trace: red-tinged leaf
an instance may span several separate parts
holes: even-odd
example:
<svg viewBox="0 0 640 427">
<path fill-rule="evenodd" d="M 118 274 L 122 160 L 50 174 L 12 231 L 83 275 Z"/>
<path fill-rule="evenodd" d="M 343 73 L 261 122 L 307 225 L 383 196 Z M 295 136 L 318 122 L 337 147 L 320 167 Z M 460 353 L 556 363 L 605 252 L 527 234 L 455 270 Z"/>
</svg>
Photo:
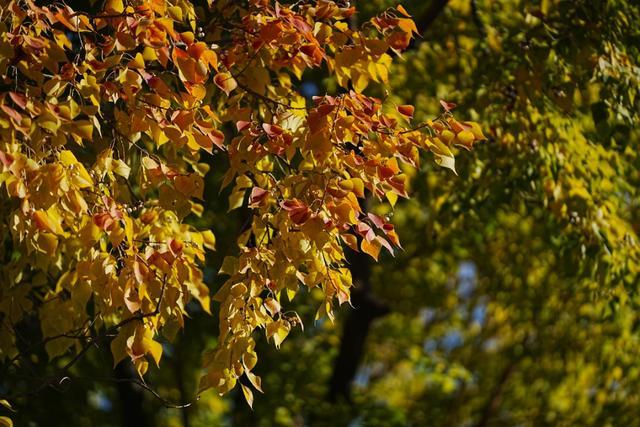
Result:
<svg viewBox="0 0 640 427">
<path fill-rule="evenodd" d="M 106 212 L 101 212 L 103 213 L 95 214 L 92 219 L 94 224 L 103 230 L 108 231 L 114 223 L 114 221 L 110 214 Z"/>
<path fill-rule="evenodd" d="M 247 121 L 242 121 L 242 120 L 236 122 L 236 127 L 238 132 L 241 132 L 251 126 L 251 122 Z"/>
<path fill-rule="evenodd" d="M 411 33 L 402 31 L 396 32 L 391 35 L 388 40 L 389 44 L 391 48 L 397 51 L 402 51 L 407 48 L 411 41 Z"/>
<path fill-rule="evenodd" d="M 374 240 L 376 236 L 375 233 L 371 227 L 367 224 L 363 222 L 359 222 L 356 227 L 356 231 L 366 240 L 370 242 Z"/>
<path fill-rule="evenodd" d="M 311 216 L 311 210 L 303 203 L 296 199 L 281 202 L 280 206 L 286 211 L 287 211 L 290 218 L 294 224 L 301 225 L 305 223 Z"/>
<path fill-rule="evenodd" d="M 19 124 L 20 123 L 22 119 L 22 115 L 19 113 L 14 109 L 5 105 L 0 105 L 0 107 L 8 116 L 14 120 Z"/>
<path fill-rule="evenodd" d="M 451 118 L 447 121 L 450 126 L 452 131 L 456 134 L 458 134 L 466 130 L 471 130 L 471 126 L 465 124 L 457 121 L 457 120 Z"/>
<path fill-rule="evenodd" d="M 390 254 L 394 256 L 394 252 L 393 248 L 389 242 L 384 238 L 380 236 L 377 236 L 376 239 L 380 244 L 388 250 Z"/>
<path fill-rule="evenodd" d="M 199 60 L 205 52 L 209 50 L 208 46 L 203 42 L 196 42 L 191 45 L 187 50 L 188 54 L 194 58 L 194 59 Z"/>
<path fill-rule="evenodd" d="M 32 216 L 32 220 L 33 220 L 38 230 L 42 231 L 46 231 L 55 234 L 57 229 L 45 211 L 38 210 L 33 212 Z"/>
<path fill-rule="evenodd" d="M 454 103 L 449 102 L 442 100 L 440 100 L 440 103 L 443 108 L 446 111 L 444 112 L 449 112 L 458 106 Z"/>
<path fill-rule="evenodd" d="M 169 248 L 172 254 L 176 257 L 178 257 L 182 252 L 184 246 L 182 242 L 181 242 L 176 239 L 171 239 L 170 243 L 169 244 Z"/>
<path fill-rule="evenodd" d="M 289 212 L 289 215 L 291 219 L 295 224 L 300 225 L 304 224 L 310 217 L 311 216 L 311 212 L 308 208 L 304 208 L 298 210 Z"/>
<path fill-rule="evenodd" d="M 22 109 L 25 109 L 27 104 L 27 97 L 22 94 L 14 92 L 9 92 L 9 95 L 14 103 Z"/>
<path fill-rule="evenodd" d="M 395 175 L 395 171 L 391 167 L 385 166 L 379 166 L 378 169 L 378 176 L 379 176 L 381 180 L 386 180 L 394 176 Z"/>
<path fill-rule="evenodd" d="M 347 302 L 351 303 L 350 302 L 350 294 L 340 289 L 338 289 L 336 294 L 338 301 L 339 305 L 341 305 Z"/>
<path fill-rule="evenodd" d="M 414 106 L 410 105 L 401 105 L 397 107 L 398 112 L 405 116 L 412 118 L 414 114 Z"/>
<path fill-rule="evenodd" d="M 218 148 L 223 149 L 224 149 L 224 146 L 225 136 L 223 132 L 217 129 L 213 129 L 210 134 L 211 138 L 213 142 Z"/>
<path fill-rule="evenodd" d="M 13 163 L 14 159 L 14 158 L 10 153 L 6 153 L 1 150 L 0 151 L 0 160 L 4 166 L 8 167 Z"/>
<path fill-rule="evenodd" d="M 300 207 L 305 205 L 297 199 L 292 199 L 294 200 L 287 200 L 280 203 L 280 205 L 284 210 L 289 212 L 293 210 L 297 209 Z"/>
<path fill-rule="evenodd" d="M 265 132 L 269 137 L 274 138 L 283 134 L 283 130 L 280 126 L 264 123 L 263 122 L 262 127 Z"/>
<path fill-rule="evenodd" d="M 336 107 L 336 105 L 334 104 L 325 103 L 318 106 L 315 111 L 321 116 L 325 116 L 331 113 Z"/>
<path fill-rule="evenodd" d="M 372 213 L 368 213 L 367 215 L 372 222 L 375 226 L 382 229 L 383 228 L 385 224 L 385 220 L 381 217 L 377 215 Z"/>
<path fill-rule="evenodd" d="M 201 148 L 210 153 L 212 153 L 213 142 L 211 137 L 209 135 L 196 132 L 195 133 L 194 131 L 193 136 L 196 142 Z"/>
<path fill-rule="evenodd" d="M 45 48 L 47 45 L 46 39 L 38 37 L 33 37 L 25 35 L 24 37 L 23 35 L 23 41 L 31 48 L 39 50 Z"/>
<path fill-rule="evenodd" d="M 224 72 L 216 74 L 214 78 L 214 83 L 228 96 L 233 90 L 237 88 L 237 83 L 231 74 Z"/>
<path fill-rule="evenodd" d="M 251 192 L 250 197 L 250 202 L 249 206 L 253 208 L 260 206 L 265 199 L 269 193 L 268 191 L 259 187 L 254 187 Z"/>
<path fill-rule="evenodd" d="M 408 196 L 405 186 L 405 176 L 399 175 L 400 176 L 395 176 L 388 180 L 387 182 L 389 183 L 396 193 L 402 197 L 407 198 Z"/>
</svg>

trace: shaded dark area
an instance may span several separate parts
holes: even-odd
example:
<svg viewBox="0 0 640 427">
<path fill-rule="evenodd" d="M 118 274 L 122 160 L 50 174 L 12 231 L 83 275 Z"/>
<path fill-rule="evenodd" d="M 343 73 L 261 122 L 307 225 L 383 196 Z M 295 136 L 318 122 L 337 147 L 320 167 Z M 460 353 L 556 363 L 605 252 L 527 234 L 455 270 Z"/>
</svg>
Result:
<svg viewBox="0 0 640 427">
<path fill-rule="evenodd" d="M 155 425 L 150 415 L 144 410 L 145 391 L 133 382 L 138 376 L 133 365 L 128 359 L 120 363 L 115 367 L 114 376 L 118 381 L 116 386 L 122 411 L 122 427 L 146 427 Z"/>
<path fill-rule="evenodd" d="M 350 403 L 352 402 L 350 389 L 350 385 L 354 378 L 359 365 L 363 358 L 366 340 L 372 323 L 375 319 L 385 315 L 390 311 L 389 307 L 374 297 L 371 292 L 370 276 L 371 272 L 371 259 L 366 253 L 349 251 L 348 259 L 355 288 L 351 295 L 353 310 L 348 315 L 344 323 L 339 353 L 335 361 L 333 374 L 330 381 L 328 397 L 330 401 L 335 402 L 338 397 L 343 397 Z"/>
</svg>

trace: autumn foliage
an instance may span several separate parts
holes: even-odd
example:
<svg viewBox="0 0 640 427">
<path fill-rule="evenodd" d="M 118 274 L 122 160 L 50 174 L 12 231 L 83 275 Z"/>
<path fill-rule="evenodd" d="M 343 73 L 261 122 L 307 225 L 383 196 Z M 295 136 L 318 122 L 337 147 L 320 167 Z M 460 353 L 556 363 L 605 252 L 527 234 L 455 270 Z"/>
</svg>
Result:
<svg viewBox="0 0 640 427">
<path fill-rule="evenodd" d="M 260 378 L 251 372 L 257 361 L 254 337 L 258 329 L 277 347 L 302 320 L 293 312 L 281 308 L 302 288 L 319 288 L 325 296 L 316 317 L 332 317 L 334 306 L 350 301 L 351 275 L 345 261 L 345 246 L 377 258 L 383 249 L 393 254 L 402 246 L 389 219 L 365 211 L 365 199 L 372 198 L 394 205 L 399 197 L 408 197 L 404 168 L 418 166 L 420 151 L 430 151 L 438 164 L 454 170 L 453 145 L 468 149 L 484 137 L 477 123 L 456 121 L 444 101 L 442 114 L 430 121 L 414 123 L 412 106 L 364 95 L 369 85 L 384 89 L 392 59 L 406 48 L 416 34 L 416 26 L 403 8 L 389 9 L 356 29 L 349 24 L 355 9 L 324 0 L 286 5 L 264 0 L 211 2 L 206 8 L 173 0 L 107 1 L 99 13 L 76 11 L 60 3 L 40 7 L 29 1 L 12 1 L 0 9 L 0 136 L 2 231 L 0 305 L 0 357 L 14 369 L 40 345 L 52 360 L 63 360 L 42 387 L 69 374 L 75 362 L 95 346 L 110 345 L 115 364 L 129 357 L 142 377 L 151 363 L 161 364 L 163 349 L 157 337 L 169 338 L 186 325 L 187 305 L 192 299 L 221 319 L 218 345 L 206 352 L 200 390 L 215 388 L 222 394 L 232 389 L 243 374 L 256 390 L 261 390 Z M 196 229 L 189 220 L 203 213 L 202 201 L 209 156 L 225 156 L 228 160 L 221 187 L 230 187 L 229 210 L 243 208 L 249 213 L 236 241 L 217 244 L 238 245 L 234 255 L 225 258 L 219 273 L 229 278 L 211 297 L 201 271 L 207 251 L 215 248 L 214 231 Z M 296 88 L 306 70 L 322 67 L 329 71 L 340 87 L 336 94 L 305 99 Z M 15 328 L 28 316 L 38 316 L 43 341 L 27 348 L 17 346 Z M 248 402 L 254 400 L 250 387 L 241 385 Z"/>
</svg>

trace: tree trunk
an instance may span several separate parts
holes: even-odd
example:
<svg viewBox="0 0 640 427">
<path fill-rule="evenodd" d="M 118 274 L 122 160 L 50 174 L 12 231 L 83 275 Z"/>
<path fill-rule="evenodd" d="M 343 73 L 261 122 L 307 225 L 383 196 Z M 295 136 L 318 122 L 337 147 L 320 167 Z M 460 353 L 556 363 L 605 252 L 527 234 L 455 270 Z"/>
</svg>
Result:
<svg viewBox="0 0 640 427">
<path fill-rule="evenodd" d="M 153 424 L 145 412 L 143 404 L 144 400 L 144 390 L 131 381 L 136 380 L 137 376 L 132 363 L 128 360 L 118 363 L 115 369 L 114 375 L 117 380 L 117 389 L 120 400 L 123 427 L 149 427 Z"/>
<path fill-rule="evenodd" d="M 367 254 L 350 252 L 348 258 L 350 262 L 353 281 L 355 288 L 352 294 L 352 302 L 354 309 L 349 313 L 344 325 L 339 354 L 335 361 L 333 373 L 329 386 L 328 399 L 334 402 L 340 394 L 351 404 L 351 398 L 350 387 L 364 353 L 364 347 L 371 323 L 376 318 L 389 313 L 389 308 L 371 295 L 370 290 L 370 272 L 371 262 Z"/>
</svg>

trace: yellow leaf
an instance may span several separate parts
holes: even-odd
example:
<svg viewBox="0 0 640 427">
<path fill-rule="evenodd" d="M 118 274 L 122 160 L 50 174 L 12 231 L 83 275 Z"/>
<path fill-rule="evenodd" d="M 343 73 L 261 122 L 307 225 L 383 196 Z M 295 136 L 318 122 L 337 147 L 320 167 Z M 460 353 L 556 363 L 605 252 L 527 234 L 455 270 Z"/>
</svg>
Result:
<svg viewBox="0 0 640 427">
<path fill-rule="evenodd" d="M 256 389 L 262 393 L 263 393 L 263 391 L 261 387 L 261 378 L 248 370 L 247 371 L 246 369 L 245 374 L 251 383 Z"/>
<path fill-rule="evenodd" d="M 235 89 L 237 88 L 237 83 L 231 74 L 223 72 L 217 74 L 214 78 L 214 82 L 220 89 L 224 91 L 227 96 Z"/>
<path fill-rule="evenodd" d="M 281 344 L 290 332 L 290 328 L 289 324 L 282 321 L 277 321 L 271 323 L 267 325 L 267 338 L 273 338 L 276 348 L 279 348 Z"/>
<path fill-rule="evenodd" d="M 169 139 L 157 123 L 153 121 L 149 121 L 149 134 L 153 140 L 157 145 L 159 147 L 166 143 Z"/>
<path fill-rule="evenodd" d="M 39 233 L 37 240 L 37 246 L 39 250 L 45 253 L 49 256 L 55 255 L 58 244 L 58 238 L 54 234 L 48 233 Z"/>
<path fill-rule="evenodd" d="M 66 167 L 77 164 L 78 162 L 75 156 L 71 151 L 67 150 L 64 150 L 60 152 L 59 157 L 60 162 Z"/>
<path fill-rule="evenodd" d="M 381 249 L 381 245 L 379 241 L 373 239 L 370 243 L 367 239 L 362 239 L 361 244 L 361 250 L 369 255 L 377 261 Z"/>
<path fill-rule="evenodd" d="M 80 120 L 73 123 L 72 132 L 82 138 L 88 141 L 92 141 L 92 138 L 94 126 L 90 121 L 86 120 Z"/>
<path fill-rule="evenodd" d="M 130 68 L 139 69 L 144 69 L 145 67 L 144 59 L 141 53 L 138 52 L 133 59 L 129 62 L 127 66 Z"/>
<path fill-rule="evenodd" d="M 242 357 L 243 362 L 247 371 L 247 372 L 255 367 L 256 364 L 258 359 L 256 354 L 252 349 L 251 351 L 247 351 Z"/>
<path fill-rule="evenodd" d="M 369 76 L 364 72 L 354 69 L 351 72 L 352 78 L 352 82 L 354 89 L 357 93 L 361 93 L 368 86 L 369 82 Z"/>
<path fill-rule="evenodd" d="M 57 230 L 57 228 L 53 221 L 48 215 L 46 211 L 40 210 L 35 210 L 32 215 L 32 219 L 38 230 L 45 231 L 55 234 Z"/>
<path fill-rule="evenodd" d="M 230 256 L 226 256 L 223 261 L 222 265 L 219 271 L 219 274 L 225 274 L 230 276 L 233 275 L 236 271 L 238 267 L 238 259 L 235 257 Z"/>
<path fill-rule="evenodd" d="M 475 137 L 471 130 L 465 130 L 457 134 L 456 138 L 454 140 L 454 144 L 461 146 L 469 150 L 473 145 L 473 144 Z"/>
<path fill-rule="evenodd" d="M 183 194 L 188 197 L 195 197 L 199 199 L 203 199 L 204 183 L 203 178 L 196 174 L 191 174 L 187 176 L 182 175 L 178 176 L 174 179 L 174 185 L 176 189 Z"/>
<path fill-rule="evenodd" d="M 117 159 L 112 161 L 112 171 L 116 174 L 121 176 L 126 179 L 128 179 L 130 172 L 131 168 L 123 161 L 119 159 Z"/>
<path fill-rule="evenodd" d="M 14 410 L 13 409 L 10 403 L 5 399 L 1 399 L 0 401 L 0 405 L 1 405 L 10 410 Z"/>
<path fill-rule="evenodd" d="M 13 423 L 11 419 L 9 418 L 4 416 L 0 416 L 0 427 L 13 427 Z"/>
<path fill-rule="evenodd" d="M 388 191 L 390 192 L 385 193 L 385 195 L 392 207 L 394 207 L 398 199 L 398 195 L 394 192 L 392 191 Z"/>
<path fill-rule="evenodd" d="M 148 363 L 146 360 L 142 359 L 139 359 L 135 360 L 134 365 L 140 377 L 144 376 L 144 375 L 148 369 Z"/>
<path fill-rule="evenodd" d="M 241 384 L 241 386 L 245 399 L 250 407 L 252 408 L 253 404 L 253 394 L 249 387 L 248 387 L 243 384 Z"/>
<path fill-rule="evenodd" d="M 241 207 L 243 204 L 244 199 L 246 191 L 246 189 L 241 189 L 232 192 L 229 197 L 229 207 L 228 212 Z"/>
<path fill-rule="evenodd" d="M 111 340 L 111 353 L 113 356 L 113 367 L 115 368 L 127 355 L 127 341 L 131 332 L 130 328 L 121 328 L 118 332 L 118 336 Z"/>
<path fill-rule="evenodd" d="M 123 13 L 124 9 L 124 5 L 122 0 L 107 0 L 106 5 L 105 3 L 104 10 L 107 12 L 119 14 L 119 13 Z"/>
<path fill-rule="evenodd" d="M 172 6 L 167 9 L 168 14 L 175 20 L 178 21 L 182 21 L 183 17 L 182 9 L 178 6 Z"/>
<path fill-rule="evenodd" d="M 150 61 L 157 60 L 158 58 L 157 54 L 155 49 L 149 46 L 146 46 L 143 51 L 142 56 L 144 61 Z"/>
<path fill-rule="evenodd" d="M 201 233 L 204 240 L 204 246 L 209 249 L 211 250 L 215 250 L 215 246 L 216 242 L 215 236 L 211 230 L 207 230 Z"/>
<path fill-rule="evenodd" d="M 130 247 L 134 246 L 133 245 L 133 222 L 131 218 L 127 216 L 124 217 L 125 229 L 125 233 L 127 241 Z"/>
<path fill-rule="evenodd" d="M 341 181 L 339 184 L 340 187 L 346 190 L 354 192 L 356 196 L 361 198 L 364 197 L 364 185 L 363 181 L 359 178 L 353 178 Z"/>
<path fill-rule="evenodd" d="M 163 352 L 163 348 L 161 344 L 149 338 L 145 337 L 143 340 L 143 344 L 146 352 L 150 354 L 158 367 Z"/>
<path fill-rule="evenodd" d="M 435 160 L 436 164 L 437 164 L 442 167 L 444 167 L 450 169 L 457 175 L 457 173 L 455 169 L 455 160 L 453 156 L 441 155 L 436 155 Z"/>
</svg>

